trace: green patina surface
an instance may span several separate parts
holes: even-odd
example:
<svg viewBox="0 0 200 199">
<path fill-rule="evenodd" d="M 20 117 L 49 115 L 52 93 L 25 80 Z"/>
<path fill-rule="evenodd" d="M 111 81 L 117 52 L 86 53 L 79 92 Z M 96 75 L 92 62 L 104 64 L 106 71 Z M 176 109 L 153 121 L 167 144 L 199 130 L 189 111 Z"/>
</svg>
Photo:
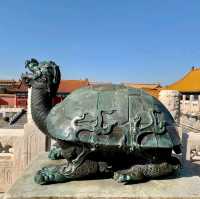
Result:
<svg viewBox="0 0 200 199">
<path fill-rule="evenodd" d="M 32 100 L 31 105 L 33 118 L 40 130 L 58 141 L 57 146 L 54 147 L 49 154 L 50 159 L 55 159 L 66 158 L 66 163 L 62 165 L 45 167 L 38 171 L 35 177 L 35 181 L 40 184 L 45 184 L 63 182 L 101 175 L 112 176 L 117 182 L 133 182 L 160 177 L 177 173 L 180 169 L 180 163 L 178 159 L 172 156 L 172 148 L 176 154 L 180 153 L 180 141 L 173 118 L 168 111 L 158 100 L 139 89 L 135 89 L 120 85 L 105 85 L 91 86 L 74 91 L 62 102 L 51 109 L 51 102 L 52 98 L 56 93 L 60 80 L 60 71 L 58 65 L 51 61 L 39 62 L 34 59 L 26 61 L 26 66 L 32 74 L 26 73 L 23 77 L 29 86 L 32 86 Z"/>
<path fill-rule="evenodd" d="M 90 143 L 93 145 L 118 146 L 125 146 L 133 151 L 135 147 L 171 148 L 180 144 L 179 138 L 174 125 L 174 121 L 170 114 L 158 100 L 142 91 L 142 90 L 130 88 L 120 85 L 115 85 L 109 86 L 103 86 L 84 88 L 78 90 L 69 95 L 63 102 L 53 108 L 47 118 L 47 124 L 50 134 L 59 139 L 74 142 L 79 141 L 85 143 Z"/>
</svg>

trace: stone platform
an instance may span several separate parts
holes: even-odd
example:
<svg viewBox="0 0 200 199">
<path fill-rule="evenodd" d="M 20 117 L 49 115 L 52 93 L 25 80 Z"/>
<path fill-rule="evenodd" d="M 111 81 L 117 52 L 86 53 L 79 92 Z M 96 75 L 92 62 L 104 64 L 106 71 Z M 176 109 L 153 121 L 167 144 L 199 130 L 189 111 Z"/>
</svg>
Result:
<svg viewBox="0 0 200 199">
<path fill-rule="evenodd" d="M 4 199 L 87 199 L 99 198 L 110 199 L 158 199 L 194 199 L 200 199 L 200 177 L 196 174 L 200 174 L 199 169 L 200 166 L 191 165 L 188 162 L 188 167 L 184 170 L 179 178 L 173 179 L 157 180 L 153 180 L 143 183 L 134 184 L 130 185 L 126 185 L 120 184 L 111 179 L 79 181 L 74 181 L 70 182 L 51 185 L 44 185 L 42 186 L 34 183 L 33 176 L 40 167 L 52 164 L 58 164 L 62 161 L 52 161 L 47 159 L 47 153 L 44 153 L 39 156 L 25 172 L 22 177 L 20 177 L 7 193 L 4 195 Z"/>
</svg>

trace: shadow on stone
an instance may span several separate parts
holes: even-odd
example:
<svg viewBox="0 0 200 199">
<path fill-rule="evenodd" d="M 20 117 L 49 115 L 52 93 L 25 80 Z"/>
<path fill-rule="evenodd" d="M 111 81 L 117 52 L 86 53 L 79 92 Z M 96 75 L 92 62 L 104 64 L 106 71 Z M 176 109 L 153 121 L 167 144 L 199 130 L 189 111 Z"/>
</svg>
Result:
<svg viewBox="0 0 200 199">
<path fill-rule="evenodd" d="M 5 193 L 4 199 L 19 199 L 24 198 L 33 199 L 37 198 L 44 199 L 72 199 L 70 198 L 77 199 L 95 198 L 116 199 L 124 198 L 129 199 L 145 199 L 149 198 L 154 199 L 154 198 L 171 199 L 180 199 L 184 198 L 191 199 L 191 198 L 200 199 L 200 180 L 198 171 L 200 170 L 199 165 L 188 163 L 187 167 L 184 168 L 181 174 L 178 178 L 173 178 L 176 176 L 171 176 L 170 178 L 151 180 L 145 182 L 141 182 L 136 184 L 126 185 L 116 182 L 112 179 L 100 179 L 80 180 L 72 181 L 65 183 L 46 185 L 45 186 L 36 184 L 34 181 L 34 174 L 40 169 L 45 166 L 50 165 L 56 165 L 61 164 L 63 160 L 55 161 L 49 160 L 47 157 L 47 153 L 43 153 L 36 158 L 32 163 L 32 164 L 16 182 L 6 194 Z"/>
</svg>

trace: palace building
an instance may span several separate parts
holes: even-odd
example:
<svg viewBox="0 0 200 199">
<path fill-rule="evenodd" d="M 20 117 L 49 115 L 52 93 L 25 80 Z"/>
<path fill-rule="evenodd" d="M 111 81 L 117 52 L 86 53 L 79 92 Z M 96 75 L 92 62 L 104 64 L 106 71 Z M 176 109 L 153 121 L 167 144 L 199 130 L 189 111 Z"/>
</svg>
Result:
<svg viewBox="0 0 200 199">
<path fill-rule="evenodd" d="M 175 90 L 179 91 L 182 95 L 182 100 L 186 100 L 196 101 L 200 99 L 200 68 L 196 67 L 192 67 L 190 71 L 182 78 L 174 83 L 163 88 L 164 89 L 171 90 Z"/>
<path fill-rule="evenodd" d="M 123 83 L 124 85 L 129 87 L 141 89 L 148 93 L 149 94 L 157 98 L 159 97 L 159 93 L 162 88 L 160 84 L 152 83 Z"/>
<path fill-rule="evenodd" d="M 28 88 L 26 84 L 22 81 L 6 80 L 0 80 L 0 107 L 6 107 L 25 108 L 26 110 L 27 106 L 28 92 Z M 61 80 L 58 90 L 57 95 L 53 100 L 52 104 L 56 104 L 63 100 L 66 96 L 72 92 L 72 91 L 82 87 L 88 86 L 90 82 L 86 79 L 87 80 Z"/>
</svg>

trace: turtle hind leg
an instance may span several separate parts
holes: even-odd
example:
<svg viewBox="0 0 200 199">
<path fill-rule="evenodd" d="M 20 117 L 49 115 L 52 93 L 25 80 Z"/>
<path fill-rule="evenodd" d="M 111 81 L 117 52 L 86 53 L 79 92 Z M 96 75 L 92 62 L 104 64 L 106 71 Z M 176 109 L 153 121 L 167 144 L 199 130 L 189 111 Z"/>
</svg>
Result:
<svg viewBox="0 0 200 199">
<path fill-rule="evenodd" d="M 114 176 L 113 177 L 115 181 L 116 179 L 116 181 L 121 183 L 125 182 L 123 183 L 134 182 L 138 182 L 144 180 L 145 176 L 144 178 L 143 171 L 142 173 L 143 167 L 145 165 L 135 165 L 130 168 L 125 170 L 121 170 L 114 172 Z"/>
<path fill-rule="evenodd" d="M 159 178 L 162 177 L 174 174 L 178 174 L 180 170 L 181 166 L 179 160 L 173 157 L 170 161 L 166 162 L 154 163 L 149 163 L 142 165 L 135 165 L 130 168 L 126 170 L 116 171 L 114 174 L 114 180 L 118 181 L 119 182 L 129 183 L 132 182 L 132 183 L 142 181 L 149 179 Z"/>
</svg>

